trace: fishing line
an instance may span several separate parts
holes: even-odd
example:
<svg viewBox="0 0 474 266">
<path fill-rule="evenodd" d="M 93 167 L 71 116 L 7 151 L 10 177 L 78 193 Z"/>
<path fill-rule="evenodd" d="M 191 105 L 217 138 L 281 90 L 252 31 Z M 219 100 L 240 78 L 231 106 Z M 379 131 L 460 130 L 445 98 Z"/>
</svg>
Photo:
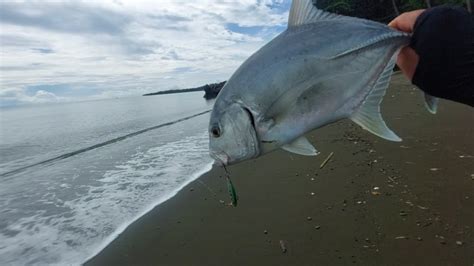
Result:
<svg viewBox="0 0 474 266">
<path fill-rule="evenodd" d="M 214 197 L 217 199 L 217 193 L 216 193 L 206 184 L 202 181 L 201 180 L 197 180 L 197 182 L 198 182 L 209 191 L 212 195 Z"/>
</svg>

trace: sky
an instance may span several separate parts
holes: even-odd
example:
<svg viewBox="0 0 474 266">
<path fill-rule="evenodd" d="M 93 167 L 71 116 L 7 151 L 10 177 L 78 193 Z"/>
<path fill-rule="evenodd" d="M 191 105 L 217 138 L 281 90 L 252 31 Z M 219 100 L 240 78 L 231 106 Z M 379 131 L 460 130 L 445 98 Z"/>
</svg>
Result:
<svg viewBox="0 0 474 266">
<path fill-rule="evenodd" d="M 205 84 L 226 80 L 246 58 L 286 28 L 290 0 L 166 0 L 144 1 L 104 0 L 90 1 L 30 1 L 24 2 L 0 1 L 0 106 L 57 102 L 77 101 L 136 95 L 163 90 L 201 86 Z"/>
</svg>

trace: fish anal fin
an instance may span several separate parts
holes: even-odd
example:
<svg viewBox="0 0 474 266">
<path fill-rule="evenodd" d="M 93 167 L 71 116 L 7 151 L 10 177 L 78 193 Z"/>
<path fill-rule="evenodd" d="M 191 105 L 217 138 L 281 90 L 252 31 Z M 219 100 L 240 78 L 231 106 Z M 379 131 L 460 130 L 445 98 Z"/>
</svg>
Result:
<svg viewBox="0 0 474 266">
<path fill-rule="evenodd" d="M 340 18 L 345 16 L 343 16 L 324 11 L 319 9 L 314 5 L 312 0 L 293 0 L 291 5 L 289 18 L 288 21 L 288 27 L 297 26 L 313 23 L 320 20 L 330 20 Z"/>
<path fill-rule="evenodd" d="M 432 114 L 436 114 L 437 112 L 439 99 L 426 93 L 424 93 L 424 101 L 426 109 Z"/>
<path fill-rule="evenodd" d="M 389 129 L 382 117 L 380 111 L 380 104 L 385 94 L 387 88 L 389 84 L 395 62 L 395 58 L 399 53 L 395 53 L 394 55 L 385 67 L 370 93 L 357 111 L 350 116 L 351 120 L 359 125 L 366 130 L 380 137 L 389 140 L 398 142 L 403 140 L 395 134 L 391 129 Z"/>
<path fill-rule="evenodd" d="M 308 156 L 315 156 L 319 154 L 312 144 L 308 141 L 306 137 L 303 136 L 290 143 L 283 145 L 281 148 L 289 152 L 301 155 Z"/>
</svg>

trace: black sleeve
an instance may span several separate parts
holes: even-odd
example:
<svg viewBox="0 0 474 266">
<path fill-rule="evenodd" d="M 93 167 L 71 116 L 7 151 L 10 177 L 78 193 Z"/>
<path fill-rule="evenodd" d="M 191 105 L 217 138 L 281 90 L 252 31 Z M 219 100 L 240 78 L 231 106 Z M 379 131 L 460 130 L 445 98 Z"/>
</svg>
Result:
<svg viewBox="0 0 474 266">
<path fill-rule="evenodd" d="M 416 21 L 410 46 L 416 51 L 419 56 L 419 62 L 413 77 L 412 83 L 416 85 L 425 92 L 436 97 L 443 98 L 474 106 L 474 22 L 473 15 L 469 14 L 465 9 L 461 8 L 445 6 L 440 6 L 426 10 L 420 15 Z"/>
</svg>

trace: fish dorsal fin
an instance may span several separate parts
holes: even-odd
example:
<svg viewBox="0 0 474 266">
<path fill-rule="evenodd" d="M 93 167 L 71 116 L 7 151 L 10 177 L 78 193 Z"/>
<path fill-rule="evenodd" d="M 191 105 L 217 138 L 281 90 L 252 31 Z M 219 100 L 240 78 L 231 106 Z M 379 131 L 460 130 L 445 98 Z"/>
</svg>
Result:
<svg viewBox="0 0 474 266">
<path fill-rule="evenodd" d="M 383 71 L 372 90 L 360 107 L 350 118 L 351 120 L 370 132 L 382 138 L 392 141 L 401 141 L 402 139 L 396 135 L 393 131 L 388 128 L 381 115 L 380 110 L 380 104 L 384 96 L 392 74 L 396 56 L 399 54 L 396 52 Z"/>
<path fill-rule="evenodd" d="M 424 100 L 426 109 L 432 114 L 436 114 L 437 112 L 438 105 L 439 99 L 426 93 L 424 93 Z"/>
<path fill-rule="evenodd" d="M 292 3 L 288 23 L 288 27 L 297 26 L 313 23 L 320 20 L 329 20 L 344 17 L 339 15 L 328 12 L 318 9 L 315 5 L 312 0 L 293 0 Z"/>
<path fill-rule="evenodd" d="M 301 155 L 310 156 L 314 156 L 318 154 L 317 150 L 314 147 L 307 139 L 306 137 L 302 136 L 290 143 L 282 146 L 282 150 L 283 149 L 289 152 Z"/>
</svg>

